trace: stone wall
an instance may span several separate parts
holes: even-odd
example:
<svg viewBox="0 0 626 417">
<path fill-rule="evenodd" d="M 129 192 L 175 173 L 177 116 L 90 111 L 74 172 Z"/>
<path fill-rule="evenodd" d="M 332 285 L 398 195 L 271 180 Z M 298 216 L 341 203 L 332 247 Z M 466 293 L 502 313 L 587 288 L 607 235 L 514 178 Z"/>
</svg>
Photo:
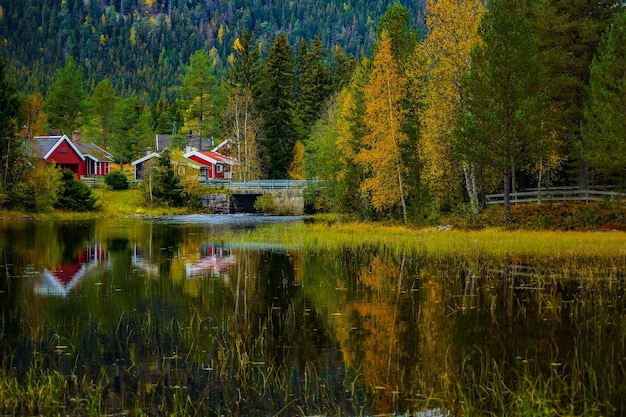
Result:
<svg viewBox="0 0 626 417">
<path fill-rule="evenodd" d="M 219 193 L 215 194 L 204 194 L 201 198 L 203 207 L 215 214 L 228 214 L 232 213 L 232 204 L 230 196 L 224 193 Z"/>
</svg>

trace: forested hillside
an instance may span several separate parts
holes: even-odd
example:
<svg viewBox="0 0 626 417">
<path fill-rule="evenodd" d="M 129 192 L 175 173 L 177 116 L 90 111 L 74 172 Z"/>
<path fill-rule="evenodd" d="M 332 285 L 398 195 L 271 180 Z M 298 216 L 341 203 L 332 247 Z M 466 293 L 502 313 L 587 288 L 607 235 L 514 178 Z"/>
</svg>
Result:
<svg viewBox="0 0 626 417">
<path fill-rule="evenodd" d="M 0 163 L 3 169 L 0 205 L 16 208 L 39 190 L 49 191 L 51 174 L 36 155 L 25 154 L 23 143 L 38 135 L 78 131 L 84 141 L 96 143 L 111 153 L 119 164 L 128 164 L 154 145 L 155 134 L 172 133 L 174 151 L 183 149 L 193 135 L 217 144 L 229 138 L 222 150 L 241 162 L 233 174 L 234 179 L 281 178 L 316 179 L 320 188 L 307 190 L 307 200 L 318 209 L 344 213 L 366 219 L 396 218 L 408 223 L 451 212 L 475 215 L 485 206 L 487 193 L 504 192 L 504 221 L 511 221 L 511 194 L 522 188 L 577 187 L 584 195 L 597 188 L 626 189 L 626 114 L 624 110 L 626 59 L 626 13 L 623 1 L 611 0 L 490 0 L 488 6 L 484 0 L 426 0 L 422 17 L 420 2 L 393 3 L 327 2 L 321 3 L 276 1 L 243 3 L 127 1 L 105 4 L 87 0 L 64 0 L 53 5 L 4 1 L 1 11 L 2 48 L 9 61 L 0 60 L 0 139 Z M 185 182 L 186 204 L 194 204 L 197 180 Z"/>
<path fill-rule="evenodd" d="M 226 68 L 226 63 L 233 53 L 233 42 L 247 27 L 255 45 L 260 45 L 262 54 L 267 54 L 278 33 L 284 32 L 290 44 L 297 47 L 303 39 L 310 40 L 317 35 L 328 49 L 338 44 L 348 53 L 358 58 L 369 53 L 376 39 L 376 27 L 381 16 L 395 0 L 298 0 L 213 0 L 197 1 L 175 0 L 27 0 L 0 0 L 0 55 L 8 59 L 8 71 L 18 75 L 18 84 L 28 92 L 46 93 L 55 70 L 63 66 L 66 54 L 72 56 L 85 72 L 90 89 L 107 76 L 120 94 L 137 96 L 143 104 L 164 97 L 170 99 L 174 97 L 173 89 L 180 81 L 180 76 L 192 53 L 200 49 L 209 50 L 218 78 Z M 414 25 L 419 26 L 422 20 L 424 0 L 408 0 L 401 2 L 408 10 Z"/>
</svg>

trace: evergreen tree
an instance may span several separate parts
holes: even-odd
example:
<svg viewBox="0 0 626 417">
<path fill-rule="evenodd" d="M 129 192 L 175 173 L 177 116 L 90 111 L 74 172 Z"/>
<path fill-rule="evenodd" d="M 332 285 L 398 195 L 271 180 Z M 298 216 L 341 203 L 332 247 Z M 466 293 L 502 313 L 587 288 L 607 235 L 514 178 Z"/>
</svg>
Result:
<svg viewBox="0 0 626 417">
<path fill-rule="evenodd" d="M 116 122 L 116 110 L 119 100 L 109 79 L 107 77 L 97 85 L 92 95 L 91 99 L 93 114 L 97 126 L 98 134 L 98 141 L 104 149 L 107 149 L 110 135 L 114 131 Z"/>
<path fill-rule="evenodd" d="M 213 65 L 208 53 L 202 49 L 197 51 L 191 56 L 189 66 L 187 66 L 180 90 L 181 96 L 186 104 L 187 110 L 185 118 L 185 130 L 190 130 L 202 138 L 213 136 L 218 136 L 219 128 L 219 111 L 221 98 L 217 79 L 213 73 Z"/>
<path fill-rule="evenodd" d="M 578 182 L 581 189 L 588 189 L 589 182 L 587 162 L 583 156 L 586 145 L 581 130 L 583 119 L 584 93 L 589 80 L 589 69 L 602 35 L 612 20 L 624 8 L 624 2 L 615 0 L 542 0 L 535 3 L 534 14 L 534 28 L 537 32 L 543 67 L 547 69 L 548 76 L 545 82 L 548 95 L 558 117 L 551 121 L 551 128 L 560 139 L 569 145 L 569 153 L 578 163 Z"/>
<path fill-rule="evenodd" d="M 67 56 L 66 62 L 65 66 L 56 72 L 54 78 L 54 82 L 45 99 L 45 109 L 52 129 L 59 132 L 69 134 L 75 129 L 79 127 L 84 121 L 86 105 L 85 101 L 87 97 L 84 84 L 83 72 L 71 56 Z"/>
<path fill-rule="evenodd" d="M 130 97 L 121 100 L 117 107 L 115 117 L 116 123 L 114 127 L 114 134 L 109 142 L 110 149 L 116 161 L 122 165 L 131 161 L 145 152 L 146 148 L 150 146 L 152 135 L 149 128 L 147 119 L 149 115 L 144 114 L 143 109 L 136 97 Z"/>
<path fill-rule="evenodd" d="M 626 169 L 626 20 L 626 12 L 622 12 L 609 27 L 598 49 L 598 53 L 594 59 L 590 71 L 590 78 L 585 109 L 585 121 L 584 138 L 588 147 L 588 156 L 592 166 L 601 173 L 607 175 L 616 175 L 623 180 Z"/>
<path fill-rule="evenodd" d="M 467 111 L 461 124 L 462 132 L 459 136 L 463 142 L 460 149 L 468 161 L 474 161 L 480 164 L 485 161 L 501 174 L 504 187 L 504 221 L 510 222 L 510 201 L 511 179 L 513 170 L 539 158 L 541 141 L 541 121 L 546 106 L 545 95 L 542 89 L 541 68 L 539 64 L 535 40 L 530 33 L 526 15 L 525 0 L 493 0 L 483 18 L 479 31 L 483 41 L 472 51 L 472 65 L 467 79 L 468 101 Z"/>
<path fill-rule="evenodd" d="M 319 112 L 331 93 L 331 78 L 326 63 L 328 58 L 326 50 L 323 46 L 321 40 L 316 36 L 312 42 L 310 48 L 306 48 L 300 52 L 301 65 L 299 77 L 298 115 L 302 121 L 305 128 L 309 128 L 319 116 Z"/>
<path fill-rule="evenodd" d="M 244 29 L 240 37 L 235 40 L 233 46 L 234 51 L 231 65 L 229 71 L 226 76 L 226 79 L 231 86 L 240 88 L 240 91 L 249 90 L 256 101 L 261 96 L 263 77 L 263 63 L 261 59 L 259 48 L 252 43 L 253 41 L 249 33 L 248 29 Z"/>
<path fill-rule="evenodd" d="M 352 75 L 356 67 L 356 62 L 353 55 L 347 56 L 344 49 L 339 45 L 337 45 L 332 49 L 331 64 L 332 90 L 336 92 L 349 83 Z"/>
<path fill-rule="evenodd" d="M 162 153 L 157 166 L 151 169 L 148 175 L 147 181 L 144 181 L 151 202 L 155 202 L 175 207 L 179 207 L 183 205 L 183 186 L 180 179 L 176 174 L 172 166 L 170 151 L 166 151 Z"/>
<path fill-rule="evenodd" d="M 264 149 L 265 157 L 269 160 L 267 174 L 271 178 L 286 178 L 288 167 L 292 159 L 293 150 L 297 137 L 297 132 L 293 112 L 294 102 L 295 74 L 292 50 L 285 34 L 279 34 L 276 39 L 265 62 L 266 88 L 263 100 L 264 140 Z"/>
<path fill-rule="evenodd" d="M 97 198 L 87 184 L 75 178 L 75 174 L 69 170 L 64 170 L 61 177 L 61 184 L 58 199 L 55 204 L 56 208 L 73 211 L 91 211 L 95 210 L 98 199 Z"/>
<path fill-rule="evenodd" d="M 409 13 L 407 8 L 398 1 L 390 5 L 380 19 L 377 30 L 379 37 L 383 32 L 387 32 L 391 43 L 391 53 L 395 60 L 400 63 L 404 63 L 412 52 L 419 39 L 419 33 L 411 26 Z"/>
<path fill-rule="evenodd" d="M 23 147 L 18 135 L 18 116 L 21 103 L 14 86 L 7 78 L 6 69 L 6 61 L 0 57 L 0 172 L 2 172 L 0 191 L 0 205 L 2 204 L 7 191 L 20 179 L 22 171 L 24 167 L 24 160 Z"/>
</svg>

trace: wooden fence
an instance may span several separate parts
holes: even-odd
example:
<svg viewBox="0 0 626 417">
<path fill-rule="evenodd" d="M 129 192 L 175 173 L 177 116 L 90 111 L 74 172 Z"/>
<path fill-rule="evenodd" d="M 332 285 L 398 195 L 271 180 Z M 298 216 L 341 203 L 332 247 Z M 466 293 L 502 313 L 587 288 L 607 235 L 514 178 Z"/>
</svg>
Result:
<svg viewBox="0 0 626 417">
<path fill-rule="evenodd" d="M 525 203 L 542 202 L 555 202 L 578 201 L 588 202 L 601 201 L 619 201 L 626 202 L 626 193 L 602 190 L 581 190 L 576 187 L 558 187 L 549 189 L 530 189 L 510 193 L 510 201 L 513 205 Z M 504 194 L 491 194 L 486 196 L 486 205 L 493 205 L 504 204 Z"/>
</svg>

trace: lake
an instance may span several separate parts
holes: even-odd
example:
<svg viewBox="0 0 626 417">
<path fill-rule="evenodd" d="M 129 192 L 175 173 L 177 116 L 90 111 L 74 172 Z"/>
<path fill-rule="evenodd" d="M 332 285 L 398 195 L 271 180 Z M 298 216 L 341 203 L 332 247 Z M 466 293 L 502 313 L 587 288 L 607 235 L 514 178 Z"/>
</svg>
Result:
<svg viewBox="0 0 626 417">
<path fill-rule="evenodd" d="M 130 415 L 412 415 L 417 416 L 488 415 L 624 415 L 626 411 L 626 261 L 623 256 L 601 261 L 581 256 L 558 262 L 516 257 L 434 256 L 366 245 L 330 251 L 254 243 L 230 238 L 239 231 L 278 227 L 285 228 L 311 221 L 307 218 L 202 215 L 155 218 L 104 219 L 87 221 L 13 221 L 0 223 L 0 361 L 0 415 Z"/>
</svg>

